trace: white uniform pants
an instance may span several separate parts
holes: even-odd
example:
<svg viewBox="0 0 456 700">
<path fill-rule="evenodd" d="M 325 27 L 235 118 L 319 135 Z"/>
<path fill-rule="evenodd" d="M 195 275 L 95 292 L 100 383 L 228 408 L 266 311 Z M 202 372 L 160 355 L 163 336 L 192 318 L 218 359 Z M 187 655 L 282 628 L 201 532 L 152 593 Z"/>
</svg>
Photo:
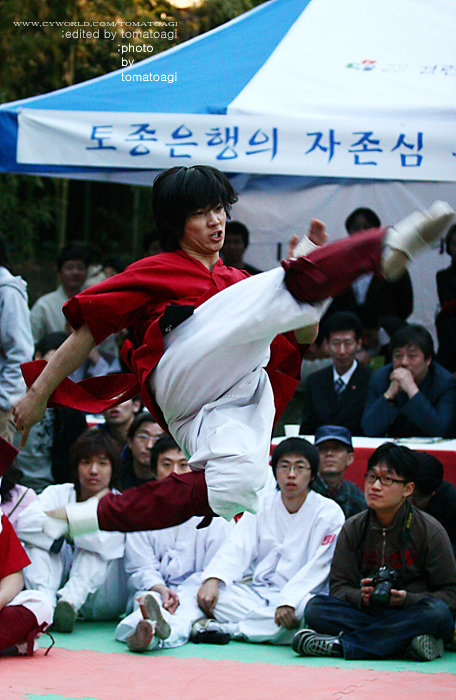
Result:
<svg viewBox="0 0 456 700">
<path fill-rule="evenodd" d="M 165 351 L 151 377 L 151 388 L 174 437 L 191 458 L 189 463 L 194 470 L 205 469 L 209 503 L 214 512 L 229 520 L 241 511 L 257 512 L 258 492 L 266 481 L 270 441 L 274 415 L 273 393 L 265 368 L 269 359 L 269 346 L 277 334 L 317 323 L 327 304 L 309 305 L 296 301 L 284 285 L 284 270 L 280 267 L 239 282 L 220 292 L 198 307 L 192 316 L 164 337 Z"/>
<path fill-rule="evenodd" d="M 177 591 L 179 598 L 179 605 L 174 614 L 171 614 L 161 607 L 163 617 L 171 628 L 171 633 L 167 640 L 161 640 L 154 636 L 151 641 L 148 649 L 167 648 L 177 647 L 186 643 L 190 636 L 192 625 L 195 621 L 204 616 L 197 603 L 196 598 L 199 585 L 187 585 L 178 586 Z M 135 610 L 121 621 L 116 628 L 115 637 L 118 641 L 126 642 L 127 638 L 134 633 L 137 625 L 143 618 L 142 614 L 137 604 L 136 598 L 146 593 L 151 593 L 156 599 L 161 606 L 161 597 L 158 593 L 151 591 L 138 592 L 135 598 Z"/>
<path fill-rule="evenodd" d="M 235 627 L 230 627 L 234 632 L 235 637 L 243 638 L 250 642 L 267 642 L 280 645 L 289 645 L 296 631 L 277 626 L 274 620 L 276 607 L 274 599 L 278 598 L 278 592 L 271 591 L 270 596 L 267 600 L 248 584 L 242 583 L 236 583 L 226 587 L 220 587 L 219 596 L 213 615 L 217 621 L 224 623 L 238 623 Z"/>
<path fill-rule="evenodd" d="M 99 554 L 76 548 L 73 558 L 68 557 L 68 550 L 55 554 L 34 546 L 24 545 L 32 563 L 23 570 L 26 587 L 44 592 L 53 610 L 58 599 L 63 599 L 73 604 L 84 619 L 101 620 L 116 619 L 125 609 L 128 597 L 126 585 L 126 577 L 123 565 L 123 559 L 105 561 Z"/>
</svg>

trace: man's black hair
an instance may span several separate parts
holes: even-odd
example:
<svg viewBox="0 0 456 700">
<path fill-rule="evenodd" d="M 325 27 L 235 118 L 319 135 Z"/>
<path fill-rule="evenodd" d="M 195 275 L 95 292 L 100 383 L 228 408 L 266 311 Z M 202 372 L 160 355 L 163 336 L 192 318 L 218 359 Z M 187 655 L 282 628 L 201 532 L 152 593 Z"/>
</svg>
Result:
<svg viewBox="0 0 456 700">
<path fill-rule="evenodd" d="M 93 427 L 83 432 L 75 441 L 70 449 L 70 464 L 77 495 L 80 496 L 80 485 L 78 475 L 78 468 L 80 460 L 103 454 L 108 458 L 111 464 L 111 476 L 109 488 L 115 487 L 117 483 L 117 475 L 120 462 L 120 450 L 116 441 L 111 437 L 107 431 Z"/>
<path fill-rule="evenodd" d="M 238 221 L 229 221 L 226 225 L 226 235 L 229 233 L 241 236 L 244 244 L 244 247 L 247 248 L 249 244 L 249 231 L 245 225 Z"/>
<path fill-rule="evenodd" d="M 418 468 L 418 460 L 415 452 L 407 447 L 395 444 L 396 443 L 386 442 L 381 445 L 373 452 L 369 458 L 367 467 L 368 471 L 380 464 L 384 463 L 389 471 L 393 471 L 406 482 L 415 482 Z"/>
<path fill-rule="evenodd" d="M 159 240 L 162 250 L 168 252 L 173 251 L 179 248 L 185 222 L 188 216 L 199 208 L 215 207 L 222 203 L 228 218 L 232 207 L 237 200 L 237 195 L 224 173 L 210 166 L 197 165 L 192 167 L 177 166 L 164 171 L 157 176 L 154 182 L 152 193 L 154 216 L 159 234 Z"/>
<path fill-rule="evenodd" d="M 422 350 L 425 359 L 433 358 L 434 350 L 433 339 L 429 332 L 421 324 L 409 324 L 399 329 L 391 338 L 390 344 L 391 352 L 398 348 L 406 347 L 413 344 L 418 346 Z"/>
<path fill-rule="evenodd" d="M 437 458 L 430 454 L 425 452 L 416 452 L 416 455 L 418 463 L 418 469 L 415 484 L 415 490 L 424 496 L 430 495 L 439 487 L 443 480 L 444 469 L 442 464 Z"/>
<path fill-rule="evenodd" d="M 380 227 L 381 223 L 378 216 L 372 209 L 368 208 L 361 207 L 354 210 L 347 218 L 345 222 L 345 227 L 348 233 L 350 231 L 354 221 L 357 216 L 361 215 L 365 217 L 371 226 L 371 227 L 376 228 Z"/>
<path fill-rule="evenodd" d="M 87 268 L 90 262 L 90 252 L 87 247 L 76 243 L 70 243 L 63 248 L 60 252 L 57 258 L 57 267 L 58 271 L 60 271 L 64 263 L 70 260 L 79 260 L 83 262 Z"/>
<path fill-rule="evenodd" d="M 339 311 L 332 314 L 325 320 L 324 327 L 324 337 L 329 341 L 331 333 L 343 331 L 349 331 L 353 330 L 355 335 L 356 340 L 360 340 L 362 332 L 362 325 L 358 317 L 354 313 L 347 311 Z"/>
<path fill-rule="evenodd" d="M 175 449 L 179 450 L 181 449 L 174 439 L 170 435 L 165 435 L 159 438 L 152 447 L 150 455 L 150 467 L 156 478 L 157 475 L 157 465 L 159 456 L 165 452 L 169 450 Z"/>
<path fill-rule="evenodd" d="M 309 462 L 311 469 L 311 483 L 315 478 L 318 472 L 319 460 L 319 453 L 316 447 L 304 438 L 292 437 L 282 441 L 275 447 L 271 456 L 271 465 L 275 478 L 277 479 L 276 473 L 278 461 L 286 455 L 297 455 L 302 456 Z"/>
<path fill-rule="evenodd" d="M 63 332 L 55 332 L 47 334 L 36 344 L 35 348 L 35 352 L 38 352 L 42 358 L 51 350 L 57 350 L 69 336 Z"/>
</svg>

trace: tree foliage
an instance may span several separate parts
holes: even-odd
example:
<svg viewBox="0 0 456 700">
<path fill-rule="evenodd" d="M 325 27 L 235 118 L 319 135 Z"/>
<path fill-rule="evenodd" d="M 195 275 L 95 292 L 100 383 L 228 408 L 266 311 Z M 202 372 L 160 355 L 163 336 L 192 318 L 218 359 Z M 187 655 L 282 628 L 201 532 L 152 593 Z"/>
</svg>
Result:
<svg viewBox="0 0 456 700">
<path fill-rule="evenodd" d="M 261 0 L 208 0 L 197 7 L 180 11 L 165 0 L 73 0 L 67 3 L 60 0 L 1 0 L 0 15 L 0 102 L 7 102 L 45 93 L 93 78 L 120 68 L 118 43 L 145 42 L 140 38 L 109 39 L 68 37 L 65 33 L 76 28 L 51 26 L 51 22 L 79 23 L 79 27 L 90 30 L 94 21 L 154 22 L 172 19 L 178 22 L 177 36 L 172 42 L 167 39 L 153 39 L 154 54 L 217 26 L 260 4 Z M 126 262 L 142 252 L 138 243 L 132 250 L 131 241 L 143 238 L 151 229 L 150 204 L 147 189 L 142 187 L 135 200 L 134 187 L 102 183 L 91 183 L 89 187 L 78 181 L 70 181 L 68 201 L 61 202 L 62 184 L 57 179 L 16 175 L 2 175 L 0 181 L 0 212 L 1 230 L 7 241 L 18 267 L 24 272 L 40 261 L 55 257 L 58 225 L 67 209 L 68 216 L 64 217 L 67 239 L 96 239 L 102 251 L 123 255 Z M 133 202 L 139 199 L 142 214 L 137 235 L 133 235 Z"/>
</svg>

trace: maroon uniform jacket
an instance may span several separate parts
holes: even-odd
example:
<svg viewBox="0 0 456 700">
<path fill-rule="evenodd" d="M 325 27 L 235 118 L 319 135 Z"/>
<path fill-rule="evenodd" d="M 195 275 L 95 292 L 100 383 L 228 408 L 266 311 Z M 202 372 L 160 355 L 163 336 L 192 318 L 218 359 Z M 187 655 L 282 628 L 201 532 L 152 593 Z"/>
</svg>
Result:
<svg viewBox="0 0 456 700">
<path fill-rule="evenodd" d="M 132 374 L 92 378 L 76 384 L 66 379 L 52 395 L 48 405 L 65 405 L 88 411 L 100 412 L 141 392 L 144 403 L 158 421 L 166 428 L 162 414 L 148 390 L 146 379 L 159 361 L 164 351 L 163 336 L 159 323 L 169 305 L 198 306 L 220 291 L 250 276 L 246 272 L 226 266 L 219 259 L 211 271 L 198 261 L 180 250 L 145 258 L 130 265 L 122 272 L 81 292 L 67 302 L 63 308 L 65 316 L 74 330 L 86 323 L 97 344 L 109 335 L 125 328 L 130 330 L 130 339 L 125 342 L 121 352 L 123 359 L 132 370 Z M 266 369 L 270 378 L 274 393 L 277 419 L 289 401 L 296 387 L 300 372 L 301 352 L 308 346 L 298 346 L 292 334 L 278 336 L 272 343 L 270 361 Z M 25 378 L 28 386 L 44 367 L 43 361 L 23 365 Z"/>
</svg>

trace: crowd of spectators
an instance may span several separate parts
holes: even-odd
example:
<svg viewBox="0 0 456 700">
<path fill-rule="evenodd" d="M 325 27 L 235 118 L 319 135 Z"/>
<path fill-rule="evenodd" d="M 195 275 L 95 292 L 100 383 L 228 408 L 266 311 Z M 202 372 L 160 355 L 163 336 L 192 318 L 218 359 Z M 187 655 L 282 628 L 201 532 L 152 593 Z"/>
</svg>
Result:
<svg viewBox="0 0 456 700">
<path fill-rule="evenodd" d="M 2 525 L 0 532 L 0 653 L 32 653 L 37 637 L 52 623 L 55 631 L 72 632 L 77 619 L 119 620 L 114 636 L 134 652 L 175 647 L 187 642 L 225 644 L 232 639 L 290 645 L 300 655 L 354 658 L 382 658 L 398 654 L 421 660 L 435 659 L 452 643 L 456 605 L 456 487 L 443 480 L 443 466 L 434 456 L 385 441 L 370 457 L 363 491 L 344 476 L 354 457 L 352 435 L 387 438 L 454 437 L 456 428 L 456 272 L 456 226 L 451 227 L 443 249 L 452 259 L 451 267 L 436 274 L 441 309 L 435 322 L 440 346 L 435 354 L 432 335 L 421 325 L 406 322 L 413 309 L 413 290 L 408 272 L 395 283 L 367 274 L 330 305 L 315 342 L 302 361 L 302 380 L 289 407 L 286 422 L 298 422 L 300 437 L 285 439 L 272 451 L 270 475 L 257 514 L 245 513 L 235 525 L 218 518 L 199 530 L 197 517 L 169 530 L 130 533 L 104 532 L 76 537 L 72 541 L 42 533 L 46 510 L 85 501 L 108 490 L 120 491 L 189 470 L 188 457 L 142 406 L 139 396 L 106 411 L 101 421 L 69 408 L 48 408 L 42 420 L 33 427 L 27 443 L 0 482 Z M 25 281 L 12 275 L 3 242 L 0 238 L 0 436 L 19 443 L 11 424 L 11 406 L 24 389 L 18 365 L 32 359 L 48 360 L 70 332 L 60 307 L 82 288 L 119 271 L 122 265 L 113 258 L 91 269 L 89 252 L 81 245 L 69 245 L 57 259 L 58 289 L 38 299 L 29 312 Z M 112 336 L 92 351 L 89 360 L 72 375 L 74 380 L 121 371 L 119 340 Z M 227 223 L 223 262 L 255 274 L 260 271 L 243 260 L 250 236 L 243 223 Z M 352 212 L 345 223 L 348 235 L 381 223 L 373 211 L 363 207 Z"/>
</svg>

